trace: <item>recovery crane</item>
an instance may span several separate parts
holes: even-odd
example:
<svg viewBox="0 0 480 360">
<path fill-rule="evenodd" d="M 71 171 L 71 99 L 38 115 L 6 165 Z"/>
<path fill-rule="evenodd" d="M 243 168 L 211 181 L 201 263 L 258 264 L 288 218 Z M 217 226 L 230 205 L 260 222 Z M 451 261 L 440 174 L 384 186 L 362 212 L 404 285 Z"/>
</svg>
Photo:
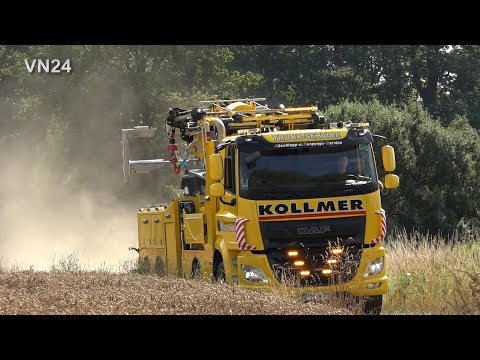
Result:
<svg viewBox="0 0 480 360">
<path fill-rule="evenodd" d="M 166 119 L 169 159 L 129 160 L 129 138 L 152 137 L 157 130 L 142 126 L 122 130 L 123 179 L 128 182 L 131 175 L 170 167 L 177 175 L 183 172 L 181 183 L 182 194 L 166 204 L 153 204 L 138 210 L 138 257 L 157 273 L 196 278 L 208 278 L 221 283 L 235 283 L 242 287 L 261 288 L 283 285 L 308 297 L 330 292 L 346 292 L 362 300 L 364 312 L 378 314 L 382 305 L 382 297 L 388 290 L 384 241 L 386 233 L 386 217 L 381 205 L 381 190 L 397 188 L 400 180 L 396 174 L 394 148 L 386 144 L 386 138 L 370 133 L 368 122 L 327 122 L 315 106 L 270 108 L 261 104 L 265 98 L 203 101 L 201 107 L 190 109 L 171 108 Z M 372 144 L 377 136 L 385 141 L 381 149 L 383 167 L 386 173 L 383 184 L 379 179 Z M 176 132 L 186 142 L 182 159 L 176 140 Z"/>
</svg>

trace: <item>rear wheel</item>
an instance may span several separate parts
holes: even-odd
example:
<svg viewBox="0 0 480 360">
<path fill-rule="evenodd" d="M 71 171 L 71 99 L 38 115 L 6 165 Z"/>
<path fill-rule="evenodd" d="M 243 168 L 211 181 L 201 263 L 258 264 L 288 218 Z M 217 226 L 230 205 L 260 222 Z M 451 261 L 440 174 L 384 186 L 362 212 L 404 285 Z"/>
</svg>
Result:
<svg viewBox="0 0 480 360">
<path fill-rule="evenodd" d="M 378 315 L 381 313 L 383 296 L 381 295 L 375 295 L 377 296 L 373 296 L 367 297 L 365 298 L 365 302 L 363 306 L 363 310 L 364 314 L 371 315 Z"/>
<path fill-rule="evenodd" d="M 200 265 L 197 259 L 195 259 L 192 264 L 192 277 L 193 279 L 197 279 L 201 278 L 201 272 Z"/>
<path fill-rule="evenodd" d="M 155 266 L 155 273 L 159 276 L 164 276 L 165 272 L 165 269 L 163 259 L 162 261 L 161 257 L 157 257 L 156 259 Z"/>
<path fill-rule="evenodd" d="M 139 263 L 138 269 L 139 273 L 144 274 L 149 274 L 150 272 L 150 262 L 148 256 L 144 257 L 143 262 L 142 259 Z"/>
<path fill-rule="evenodd" d="M 226 282 L 226 278 L 225 273 L 223 260 L 216 265 L 214 273 L 214 282 L 221 284 L 225 284 Z"/>
</svg>

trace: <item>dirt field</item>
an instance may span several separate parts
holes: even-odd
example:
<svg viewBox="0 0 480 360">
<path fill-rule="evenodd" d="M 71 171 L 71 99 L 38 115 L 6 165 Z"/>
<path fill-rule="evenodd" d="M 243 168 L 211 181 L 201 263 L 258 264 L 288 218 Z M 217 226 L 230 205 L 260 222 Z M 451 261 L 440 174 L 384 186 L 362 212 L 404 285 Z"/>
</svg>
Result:
<svg viewBox="0 0 480 360">
<path fill-rule="evenodd" d="M 214 285 L 204 281 L 185 280 L 173 277 L 162 278 L 152 275 L 124 274 L 116 274 L 104 272 L 55 272 L 9 271 L 0 273 L 0 314 L 169 314 L 198 315 L 202 314 L 223 315 L 233 314 L 242 315 L 249 314 L 272 315 L 310 315 L 349 314 L 346 310 L 324 304 L 300 303 L 280 293 L 257 292 L 229 286 Z"/>
</svg>

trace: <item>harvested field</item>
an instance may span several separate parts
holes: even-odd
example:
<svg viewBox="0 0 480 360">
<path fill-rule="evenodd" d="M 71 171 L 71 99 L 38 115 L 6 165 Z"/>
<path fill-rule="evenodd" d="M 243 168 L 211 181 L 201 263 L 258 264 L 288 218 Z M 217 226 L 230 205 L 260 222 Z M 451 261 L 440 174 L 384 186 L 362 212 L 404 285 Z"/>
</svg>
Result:
<svg viewBox="0 0 480 360">
<path fill-rule="evenodd" d="M 313 303 L 301 303 L 279 292 L 260 292 L 213 284 L 203 281 L 187 280 L 174 277 L 160 277 L 153 275 L 125 274 L 102 272 L 55 272 L 9 271 L 0 273 L 0 314 L 135 314 L 226 315 L 230 314 L 239 315 L 251 314 L 266 315 L 311 315 L 348 314 L 347 310 L 325 304 Z"/>
</svg>

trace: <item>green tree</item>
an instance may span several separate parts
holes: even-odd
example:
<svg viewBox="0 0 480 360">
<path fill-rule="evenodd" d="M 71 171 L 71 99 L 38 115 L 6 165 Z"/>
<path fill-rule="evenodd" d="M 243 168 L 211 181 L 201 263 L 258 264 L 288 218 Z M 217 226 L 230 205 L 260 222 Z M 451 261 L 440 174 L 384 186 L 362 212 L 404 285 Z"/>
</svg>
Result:
<svg viewBox="0 0 480 360">
<path fill-rule="evenodd" d="M 376 101 L 367 104 L 346 102 L 327 107 L 325 111 L 327 120 L 334 121 L 345 120 L 370 122 L 374 133 L 386 136 L 389 143 L 395 148 L 397 163 L 396 172 L 400 178 L 400 187 L 384 198 L 384 206 L 389 215 L 389 223 L 396 226 L 433 232 L 440 231 L 448 232 L 456 228 L 462 219 L 480 219 L 480 212 L 477 201 L 480 194 L 480 188 L 476 184 L 480 174 L 480 137 L 465 118 L 458 117 L 447 127 L 442 126 L 439 121 L 434 119 L 415 101 L 411 101 L 401 109 L 391 106 L 385 106 Z"/>
<path fill-rule="evenodd" d="M 263 79 L 257 88 L 257 96 L 264 95 L 274 104 L 282 102 L 293 103 L 316 104 L 322 107 L 344 100 L 357 101 L 368 101 L 377 99 L 384 104 L 395 104 L 400 107 L 404 101 L 413 96 L 418 97 L 432 116 L 438 117 L 445 126 L 458 115 L 466 116 L 476 128 L 480 128 L 479 76 L 480 52 L 478 45 L 296 45 L 269 45 L 267 46 L 238 46 L 232 48 L 235 57 L 232 63 L 234 68 L 261 74 Z"/>
</svg>

